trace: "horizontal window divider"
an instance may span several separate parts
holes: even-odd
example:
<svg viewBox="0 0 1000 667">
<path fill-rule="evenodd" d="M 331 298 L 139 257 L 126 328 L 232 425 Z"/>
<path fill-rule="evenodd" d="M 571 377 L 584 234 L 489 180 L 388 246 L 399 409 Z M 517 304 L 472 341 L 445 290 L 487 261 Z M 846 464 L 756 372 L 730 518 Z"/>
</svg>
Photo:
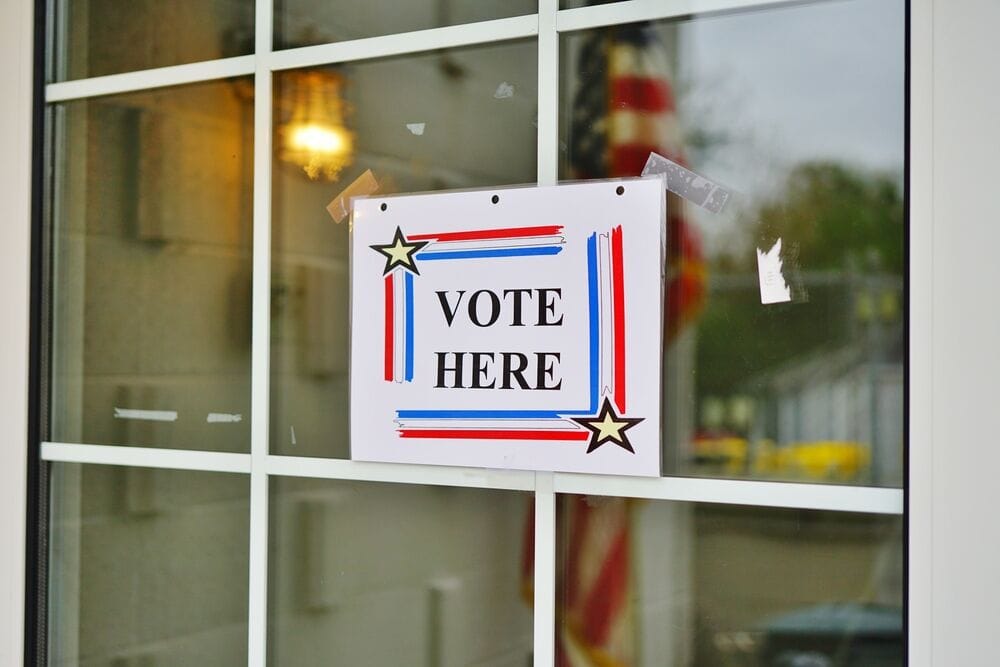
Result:
<svg viewBox="0 0 1000 667">
<path fill-rule="evenodd" d="M 416 464 L 383 463 L 321 458 L 269 455 L 265 464 L 268 475 L 361 481 L 481 488 L 522 491 L 533 491 L 535 487 L 535 473 L 530 471 L 500 470 Z"/>
<path fill-rule="evenodd" d="M 536 36 L 538 32 L 538 15 L 527 15 L 374 37 L 275 51 L 268 55 L 269 65 L 272 70 L 283 70 L 399 55 L 496 42 Z"/>
<path fill-rule="evenodd" d="M 902 489 L 790 482 L 676 477 L 655 478 L 554 473 L 554 492 L 688 502 L 885 514 L 903 514 L 903 493 Z M 267 455 L 264 463 L 266 475 L 280 476 L 527 491 L 535 491 L 535 473 L 527 471 L 368 462 L 325 458 Z M 46 461 L 247 474 L 251 472 L 251 454 L 131 446 L 44 442 L 41 447 L 41 458 Z"/>
<path fill-rule="evenodd" d="M 124 73 L 48 84 L 45 88 L 45 101 L 51 103 L 138 91 L 249 75 L 254 73 L 256 57 L 252 55 L 242 56 Z"/>
<path fill-rule="evenodd" d="M 631 477 L 557 473 L 554 480 L 555 492 L 560 493 L 631 497 L 648 499 L 788 508 L 884 514 L 903 514 L 903 490 L 894 488 L 869 487 L 806 483 L 684 477 Z"/>
<path fill-rule="evenodd" d="M 84 444 L 57 442 L 42 442 L 41 447 L 41 459 L 47 461 L 94 464 L 216 472 L 251 473 L 251 454 L 189 450 L 154 448 L 131 446 Z"/>
<path fill-rule="evenodd" d="M 608 4 L 560 10 L 556 22 L 556 31 L 565 32 L 643 21 L 676 18 L 699 14 L 747 9 L 758 9 L 789 4 L 801 4 L 806 0 L 700 0 L 674 0 L 668 3 L 661 0 L 627 0 Z"/>
</svg>

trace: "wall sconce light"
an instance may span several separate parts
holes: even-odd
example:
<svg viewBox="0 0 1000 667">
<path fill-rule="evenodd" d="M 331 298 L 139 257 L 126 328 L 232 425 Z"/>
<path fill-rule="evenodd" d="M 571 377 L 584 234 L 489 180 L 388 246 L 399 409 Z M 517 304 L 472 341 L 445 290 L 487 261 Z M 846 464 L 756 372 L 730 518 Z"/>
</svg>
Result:
<svg viewBox="0 0 1000 667">
<path fill-rule="evenodd" d="M 291 103 L 288 121 L 279 128 L 280 148 L 280 158 L 284 161 L 301 166 L 310 179 L 317 180 L 322 175 L 326 180 L 335 181 L 341 170 L 352 162 L 354 149 L 354 135 L 344 124 L 345 105 L 339 94 L 344 80 L 337 73 L 318 71 L 288 72 L 288 92 Z"/>
</svg>

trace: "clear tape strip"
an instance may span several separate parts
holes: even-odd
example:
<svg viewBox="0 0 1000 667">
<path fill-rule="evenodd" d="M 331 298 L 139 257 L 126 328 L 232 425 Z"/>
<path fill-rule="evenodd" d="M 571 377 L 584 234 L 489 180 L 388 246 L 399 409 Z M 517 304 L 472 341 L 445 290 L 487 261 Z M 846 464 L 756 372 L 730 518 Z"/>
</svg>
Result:
<svg viewBox="0 0 1000 667">
<path fill-rule="evenodd" d="M 666 189 L 671 192 L 713 213 L 721 213 L 733 195 L 732 191 L 726 187 L 694 172 L 659 154 L 651 152 L 641 174 L 642 176 L 661 175 L 666 176 Z"/>
</svg>

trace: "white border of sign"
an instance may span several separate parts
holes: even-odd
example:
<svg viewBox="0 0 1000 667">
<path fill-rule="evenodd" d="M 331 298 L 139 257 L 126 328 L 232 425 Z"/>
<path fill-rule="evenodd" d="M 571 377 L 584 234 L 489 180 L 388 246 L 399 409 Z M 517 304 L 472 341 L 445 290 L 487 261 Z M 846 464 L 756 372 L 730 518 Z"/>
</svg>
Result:
<svg viewBox="0 0 1000 667">
<path fill-rule="evenodd" d="M 664 226 L 665 196 L 661 177 L 530 187 L 355 199 L 352 218 L 351 450 L 354 460 L 534 470 L 656 476 L 660 475 L 660 364 L 662 352 Z"/>
</svg>

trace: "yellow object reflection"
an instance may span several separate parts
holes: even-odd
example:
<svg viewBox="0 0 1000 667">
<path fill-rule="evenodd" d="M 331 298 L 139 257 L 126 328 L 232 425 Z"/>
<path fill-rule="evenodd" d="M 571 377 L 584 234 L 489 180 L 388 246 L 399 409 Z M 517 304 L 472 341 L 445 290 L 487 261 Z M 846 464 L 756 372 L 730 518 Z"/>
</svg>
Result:
<svg viewBox="0 0 1000 667">
<path fill-rule="evenodd" d="M 702 466 L 712 468 L 719 474 L 727 476 L 750 473 L 755 477 L 768 478 L 820 480 L 847 482 L 859 480 L 868 473 L 870 465 L 870 448 L 865 443 L 844 441 L 823 441 L 799 442 L 778 446 L 772 441 L 767 439 L 756 441 L 752 445 L 744 438 L 733 436 L 697 438 L 693 443 L 695 460 Z"/>
</svg>

